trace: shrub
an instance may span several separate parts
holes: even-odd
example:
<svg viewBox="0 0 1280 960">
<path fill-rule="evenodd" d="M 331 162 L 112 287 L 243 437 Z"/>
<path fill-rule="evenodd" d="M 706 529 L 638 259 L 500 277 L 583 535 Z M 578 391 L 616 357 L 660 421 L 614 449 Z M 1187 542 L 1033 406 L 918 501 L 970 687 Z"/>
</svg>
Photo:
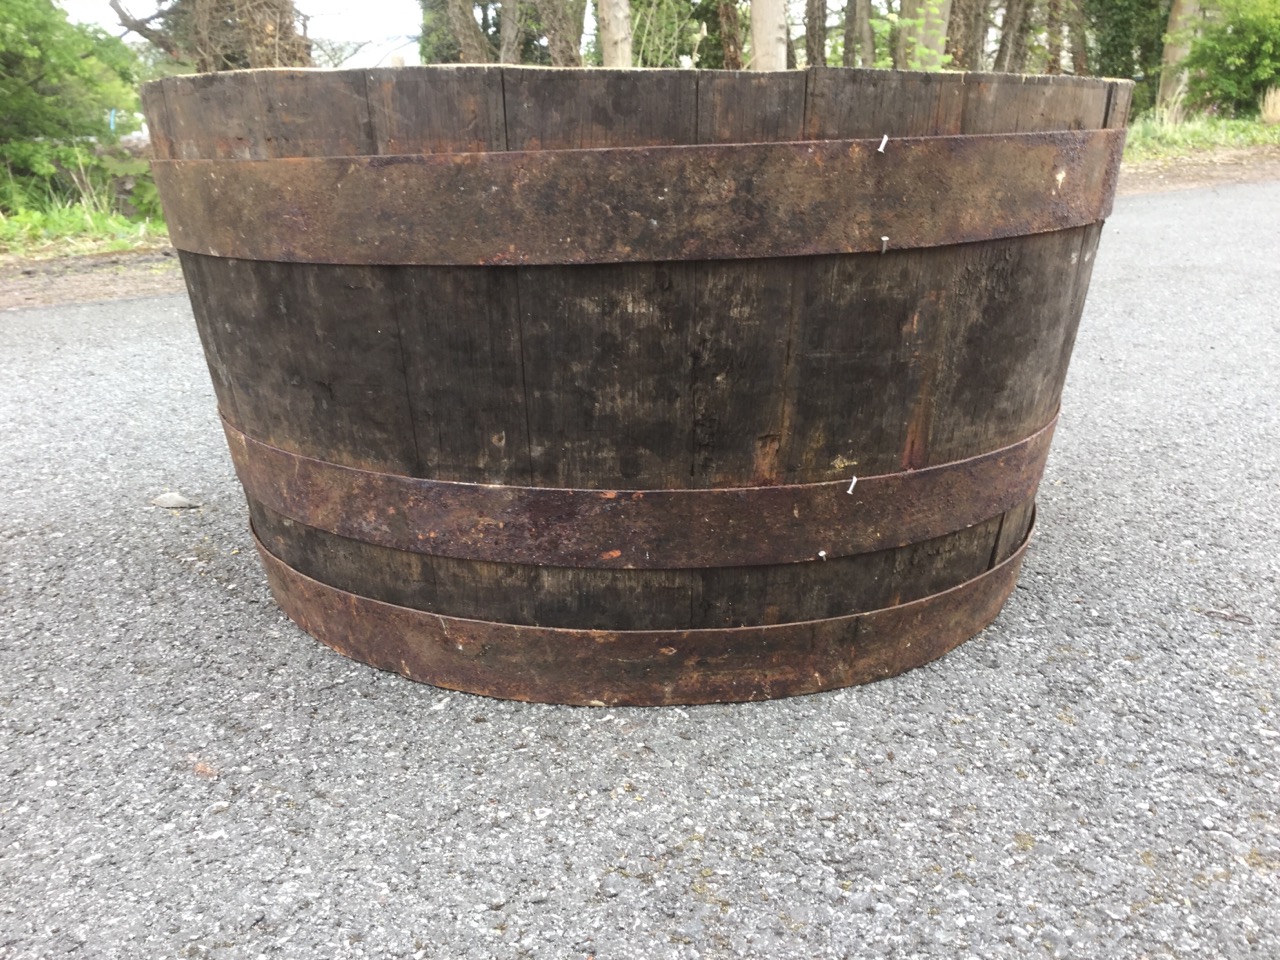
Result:
<svg viewBox="0 0 1280 960">
<path fill-rule="evenodd" d="M 1280 0 L 1223 0 L 1192 45 L 1184 66 L 1189 70 L 1189 97 L 1195 105 L 1238 116 L 1255 116 L 1267 89 L 1280 81 Z"/>
<path fill-rule="evenodd" d="M 117 39 L 96 28 L 69 24 L 65 13 L 50 0 L 5 0 L 5 13 L 0 22 L 0 212 L 17 212 L 32 196 L 42 198 L 49 194 L 71 198 L 84 191 L 83 177 L 96 167 L 95 145 L 112 141 L 133 122 L 137 95 L 133 85 L 137 56 Z M 116 108 L 117 127 L 113 132 L 108 116 Z"/>
</svg>

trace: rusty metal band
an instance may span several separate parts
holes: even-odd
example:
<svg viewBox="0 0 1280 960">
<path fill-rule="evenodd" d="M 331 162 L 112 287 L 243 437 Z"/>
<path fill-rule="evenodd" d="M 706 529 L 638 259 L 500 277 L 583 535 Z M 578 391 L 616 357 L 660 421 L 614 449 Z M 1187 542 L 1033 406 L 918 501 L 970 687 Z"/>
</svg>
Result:
<svg viewBox="0 0 1280 960">
<path fill-rule="evenodd" d="M 305 631 L 343 655 L 436 686 L 509 699 L 587 705 L 655 705 L 762 700 L 839 688 L 892 676 L 938 658 L 994 621 L 1015 585 L 1030 533 L 1012 557 L 985 573 L 948 590 L 906 604 L 824 620 L 725 629 L 608 631 L 526 626 L 449 617 L 358 596 L 311 579 L 282 562 L 257 541 L 273 594 L 283 611 Z"/>
<path fill-rule="evenodd" d="M 242 160 L 156 160 L 152 164 L 175 247 L 199 254 L 257 260 L 338 264 L 519 265 L 749 258 L 885 251 L 979 241 L 1066 229 L 1102 220 L 1111 211 L 1124 136 L 1123 129 L 904 138 L 888 141 L 856 140 L 485 153 Z"/>
<path fill-rule="evenodd" d="M 746 566 L 800 562 L 895 548 L 965 529 L 1007 511 L 1032 496 L 1042 474 L 1057 417 L 1021 442 L 974 457 L 913 471 L 810 484 L 708 489 L 646 490 L 565 489 L 452 482 L 365 471 L 303 456 L 255 440 L 223 420 L 234 467 L 249 498 L 292 520 L 336 535 L 399 550 L 461 559 L 568 567 L 662 569 Z"/>
</svg>

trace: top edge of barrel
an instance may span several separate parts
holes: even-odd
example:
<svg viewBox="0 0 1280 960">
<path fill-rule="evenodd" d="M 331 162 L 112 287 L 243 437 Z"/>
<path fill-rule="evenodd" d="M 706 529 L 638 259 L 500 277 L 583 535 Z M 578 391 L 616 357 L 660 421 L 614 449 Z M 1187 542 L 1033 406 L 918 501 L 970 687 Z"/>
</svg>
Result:
<svg viewBox="0 0 1280 960">
<path fill-rule="evenodd" d="M 540 74 L 551 76 L 633 76 L 694 75 L 715 77 L 738 76 L 758 78 L 783 78 L 814 74 L 872 80 L 894 78 L 923 84 L 956 83 L 962 85 L 977 83 L 1005 85 L 1040 85 L 1083 88 L 1135 84 L 1131 79 L 1060 74 L 1033 74 L 987 71 L 930 71 L 875 68 L 820 66 L 776 71 L 766 71 L 665 67 L 608 68 L 591 66 L 577 67 L 557 67 L 528 64 L 485 64 L 440 63 L 401 66 L 350 68 L 301 67 L 269 67 L 183 74 L 159 78 L 143 84 L 144 89 L 211 83 L 232 84 L 263 76 L 357 76 L 361 75 L 402 76 L 437 74 L 491 74 L 517 72 L 529 76 Z"/>
</svg>

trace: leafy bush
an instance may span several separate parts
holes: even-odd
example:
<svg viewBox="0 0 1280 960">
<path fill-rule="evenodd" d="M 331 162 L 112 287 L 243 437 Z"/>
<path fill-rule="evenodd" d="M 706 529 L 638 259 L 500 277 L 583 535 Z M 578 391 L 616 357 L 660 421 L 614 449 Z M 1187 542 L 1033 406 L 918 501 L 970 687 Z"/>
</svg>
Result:
<svg viewBox="0 0 1280 960">
<path fill-rule="evenodd" d="M 1254 116 L 1258 114 L 1260 101 L 1268 87 L 1280 82 L 1280 0 L 1222 0 L 1217 9 L 1217 15 L 1206 23 L 1200 35 L 1192 44 L 1185 66 L 1189 72 L 1189 97 L 1196 106 L 1214 108 L 1229 115 Z"/>
<path fill-rule="evenodd" d="M 69 24 L 65 13 L 49 0 L 5 0 L 5 14 L 0 23 L 0 166 L 0 212 L 17 212 L 20 202 L 52 195 L 72 198 L 83 192 L 83 179 L 97 163 L 91 146 L 112 141 L 132 125 L 138 98 L 134 85 L 137 56 L 121 41 L 96 28 Z M 116 130 L 112 131 L 109 116 L 113 107 L 117 112 Z"/>
</svg>

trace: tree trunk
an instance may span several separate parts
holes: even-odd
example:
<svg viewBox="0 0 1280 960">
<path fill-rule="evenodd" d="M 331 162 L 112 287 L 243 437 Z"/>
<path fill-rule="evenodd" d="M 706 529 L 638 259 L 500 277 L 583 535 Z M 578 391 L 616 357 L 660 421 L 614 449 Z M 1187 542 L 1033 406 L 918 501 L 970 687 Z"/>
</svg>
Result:
<svg viewBox="0 0 1280 960">
<path fill-rule="evenodd" d="M 769 71 L 786 69 L 788 43 L 785 0 L 751 0 L 751 26 L 752 52 L 751 69 Z"/>
<path fill-rule="evenodd" d="M 582 4 L 573 0 L 534 0 L 548 43 L 548 52 L 554 66 L 582 66 L 580 50 L 585 9 Z"/>
<path fill-rule="evenodd" d="M 845 0 L 845 48 L 843 64 L 847 67 L 861 67 L 869 69 L 876 65 L 876 36 L 872 31 L 872 0 Z"/>
<path fill-rule="evenodd" d="M 1011 72 L 1016 70 L 1017 48 L 1025 45 L 1020 39 L 1024 33 L 1029 16 L 1030 0 L 1007 0 L 1001 28 L 1000 40 L 993 69 L 999 72 Z"/>
<path fill-rule="evenodd" d="M 630 68 L 632 64 L 632 36 L 630 0 L 598 0 L 598 17 L 599 39 L 603 65 L 607 68 Z"/>
<path fill-rule="evenodd" d="M 1173 105 L 1179 91 L 1185 72 L 1178 68 L 1188 54 L 1191 40 L 1191 32 L 1200 13 L 1199 0 L 1173 0 L 1168 22 L 1163 50 L 1157 105 L 1166 110 Z"/>
<path fill-rule="evenodd" d="M 1067 0 L 1067 24 L 1072 63 L 1073 74 L 1079 76 L 1089 75 L 1087 36 L 1087 27 L 1083 4 L 1083 0 Z"/>
<path fill-rule="evenodd" d="M 854 0 L 847 0 L 844 13 L 843 20 L 842 65 L 847 68 L 859 66 L 858 58 L 855 5 Z"/>
<path fill-rule="evenodd" d="M 850 0 L 854 5 L 855 12 L 856 28 L 860 45 L 861 66 L 865 68 L 874 68 L 876 63 L 876 55 L 874 33 L 871 24 L 871 0 Z"/>
<path fill-rule="evenodd" d="M 952 58 L 951 67 L 955 69 L 980 70 L 984 64 L 985 46 L 989 0 L 953 0 L 949 23 L 946 51 Z"/>
<path fill-rule="evenodd" d="M 826 0 L 806 0 L 806 66 L 826 66 L 826 25 L 827 11 Z"/>
<path fill-rule="evenodd" d="M 1063 0 L 1047 0 L 1046 9 L 1046 47 L 1047 55 L 1046 74 L 1054 75 L 1062 73 L 1062 55 L 1063 49 L 1062 40 L 1063 28 L 1062 5 Z"/>
<path fill-rule="evenodd" d="M 894 53 L 895 66 L 900 69 L 941 69 L 945 56 L 946 34 L 953 0 L 902 0 L 898 31 Z"/>
<path fill-rule="evenodd" d="M 728 70 L 741 70 L 743 66 L 741 25 L 736 0 L 719 0 L 718 13 L 720 24 L 720 36 L 723 54 L 723 67 Z"/>
<path fill-rule="evenodd" d="M 1024 17 L 1020 28 L 1015 35 L 1010 66 L 1010 72 L 1019 73 L 1025 73 L 1027 69 L 1027 62 L 1031 47 L 1030 41 L 1035 31 L 1035 17 L 1037 0 L 1028 0 Z"/>
<path fill-rule="evenodd" d="M 523 28 L 522 17 L 518 0 L 501 0 L 499 14 L 499 32 L 500 38 L 499 63 L 520 63 L 521 37 Z"/>
<path fill-rule="evenodd" d="M 448 0 L 447 11 L 450 28 L 458 44 L 461 62 L 486 63 L 493 61 L 493 50 L 475 18 L 473 4 L 468 0 Z"/>
</svg>

